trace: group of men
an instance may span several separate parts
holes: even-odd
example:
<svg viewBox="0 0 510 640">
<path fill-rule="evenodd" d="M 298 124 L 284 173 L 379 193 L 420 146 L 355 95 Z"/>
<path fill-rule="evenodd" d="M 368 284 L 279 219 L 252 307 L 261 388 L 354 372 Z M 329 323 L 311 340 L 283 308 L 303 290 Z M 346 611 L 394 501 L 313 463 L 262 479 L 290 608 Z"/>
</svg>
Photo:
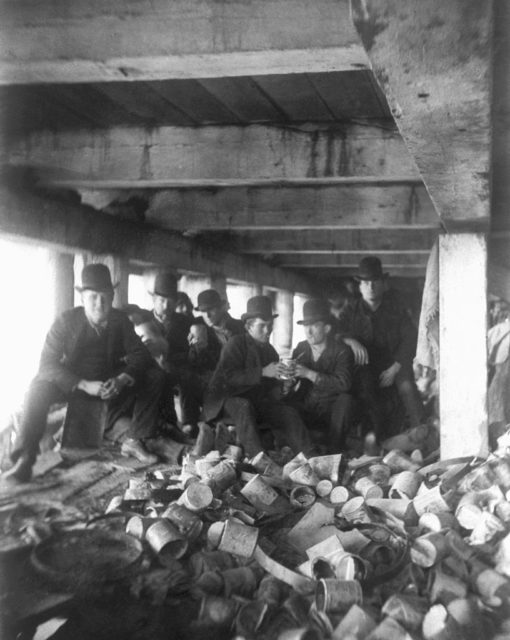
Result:
<svg viewBox="0 0 510 640">
<path fill-rule="evenodd" d="M 385 435 L 380 389 L 395 387 L 403 402 L 412 427 L 421 422 L 421 408 L 413 377 L 412 363 L 416 342 L 415 328 L 404 306 L 388 285 L 379 260 L 370 256 L 362 259 L 357 276 L 360 297 L 347 298 L 333 316 L 328 300 L 316 298 L 306 300 L 299 323 L 304 327 L 305 339 L 296 346 L 290 359 L 282 360 L 269 341 L 275 316 L 269 296 L 256 296 L 248 299 L 246 311 L 238 321 L 229 316 L 227 302 L 212 288 L 198 294 L 197 302 L 198 319 L 176 312 L 177 280 L 171 273 L 159 273 L 152 288 L 153 310 L 129 314 L 113 308 L 114 287 L 107 266 L 93 263 L 83 268 L 80 291 L 82 304 L 58 317 L 49 331 L 42 353 L 39 370 L 27 393 L 23 416 L 12 452 L 13 467 L 2 476 L 17 481 L 29 480 L 51 403 L 69 400 L 74 393 L 97 397 L 108 403 L 108 427 L 124 416 L 130 416 L 129 425 L 121 451 L 150 465 L 161 453 L 161 439 L 177 437 L 174 426 L 169 431 L 167 422 L 175 422 L 174 391 L 180 391 L 182 436 L 195 438 L 199 419 L 213 425 L 218 418 L 235 425 L 238 441 L 249 458 L 263 449 L 261 425 L 271 428 L 278 445 L 286 444 L 295 452 L 313 453 L 315 445 L 310 433 L 317 429 L 325 434 L 330 451 L 340 451 L 356 410 L 365 415 L 368 426 L 379 440 Z"/>
</svg>

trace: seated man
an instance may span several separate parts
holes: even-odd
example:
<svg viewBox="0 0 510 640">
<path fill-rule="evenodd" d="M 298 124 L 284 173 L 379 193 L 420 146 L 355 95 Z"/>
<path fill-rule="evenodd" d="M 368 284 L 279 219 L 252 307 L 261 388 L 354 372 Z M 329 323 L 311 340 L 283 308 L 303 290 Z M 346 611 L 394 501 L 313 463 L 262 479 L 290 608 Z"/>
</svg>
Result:
<svg viewBox="0 0 510 640">
<path fill-rule="evenodd" d="M 344 444 L 344 439 L 350 425 L 352 406 L 352 398 L 349 394 L 351 383 L 353 364 L 353 356 L 350 348 L 341 341 L 335 341 L 333 333 L 334 318 L 330 314 L 328 301 L 320 299 L 310 299 L 305 302 L 303 309 L 303 319 L 297 322 L 304 326 L 306 340 L 299 343 L 293 351 L 289 374 L 299 380 L 298 386 L 291 389 L 286 401 L 296 408 L 309 428 L 314 426 L 325 427 L 329 430 L 328 437 L 328 448 L 333 453 L 339 452 Z"/>
<path fill-rule="evenodd" d="M 281 383 L 279 378 L 287 372 L 286 366 L 279 362 L 279 356 L 269 342 L 274 320 L 270 298 L 266 296 L 256 296 L 247 301 L 247 311 L 242 317 L 246 330 L 244 334 L 233 336 L 226 344 L 221 353 L 219 362 L 211 380 L 204 402 L 204 417 L 207 422 L 226 412 L 233 420 L 236 426 L 238 439 L 248 457 L 252 457 L 263 449 L 257 424 L 258 421 L 268 421 L 274 429 L 281 429 L 286 442 L 296 454 L 301 451 L 307 452 L 310 448 L 310 440 L 305 426 L 296 410 L 280 401 Z"/>
<path fill-rule="evenodd" d="M 198 296 L 196 310 L 201 312 L 204 324 L 194 323 L 190 331 L 189 339 L 190 345 L 189 359 L 192 367 L 202 380 L 208 382 L 219 360 L 222 348 L 233 335 L 242 335 L 244 331 L 244 323 L 231 317 L 227 309 L 227 302 L 222 299 L 216 290 L 210 289 L 201 292 Z"/>
<path fill-rule="evenodd" d="M 165 369 L 167 373 L 167 393 L 171 395 L 173 387 L 178 387 L 180 392 L 183 432 L 192 436 L 196 435 L 198 421 L 200 410 L 199 395 L 196 391 L 196 385 L 188 363 L 188 336 L 192 321 L 189 317 L 175 312 L 177 296 L 177 279 L 173 273 L 166 271 L 157 273 L 151 293 L 153 300 L 153 316 L 156 326 L 168 345 Z"/>
<path fill-rule="evenodd" d="M 122 452 L 149 464 L 157 461 L 157 457 L 148 453 L 146 446 L 155 435 L 159 406 L 163 391 L 164 375 L 154 364 L 150 355 L 137 336 L 127 315 L 112 307 L 114 291 L 109 270 L 104 264 L 89 264 L 82 270 L 82 287 L 76 287 L 81 294 L 82 306 L 66 311 L 56 319 L 47 336 L 42 352 L 39 370 L 28 391 L 19 432 L 11 455 L 14 465 L 3 477 L 28 482 L 37 455 L 39 442 L 44 434 L 49 407 L 54 403 L 68 400 L 72 393 L 84 393 L 108 401 L 108 421 L 110 425 L 128 412 L 132 417 L 131 433 L 122 446 Z"/>
<path fill-rule="evenodd" d="M 355 368 L 353 384 L 353 392 L 361 399 L 376 436 L 379 440 L 391 434 L 382 432 L 385 422 L 384 409 L 380 396 L 380 390 L 395 386 L 407 412 L 411 427 L 421 424 L 422 408 L 414 380 L 413 361 L 416 349 L 417 334 L 408 312 L 401 303 L 397 294 L 386 286 L 387 274 L 383 273 L 380 260 L 373 255 L 361 259 L 357 278 L 359 285 L 361 298 L 353 300 L 342 311 L 339 318 L 340 336 L 351 348 L 354 354 Z"/>
</svg>

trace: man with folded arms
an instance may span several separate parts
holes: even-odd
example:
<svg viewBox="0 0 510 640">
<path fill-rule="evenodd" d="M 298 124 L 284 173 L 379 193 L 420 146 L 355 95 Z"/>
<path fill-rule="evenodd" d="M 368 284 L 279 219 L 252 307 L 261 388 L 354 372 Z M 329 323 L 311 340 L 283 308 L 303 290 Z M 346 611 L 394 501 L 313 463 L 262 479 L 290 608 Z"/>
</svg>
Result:
<svg viewBox="0 0 510 640">
<path fill-rule="evenodd" d="M 256 296 L 248 299 L 246 312 L 241 318 L 245 325 L 245 333 L 231 337 L 222 349 L 219 362 L 212 377 L 204 402 L 204 417 L 206 421 L 214 420 L 225 412 L 235 423 L 239 443 L 243 446 L 246 455 L 252 457 L 263 449 L 259 431 L 258 423 L 267 421 L 273 429 L 280 429 L 286 442 L 296 454 L 301 451 L 307 453 L 310 449 L 310 442 L 306 427 L 295 409 L 283 403 L 281 399 L 281 377 L 287 373 L 287 367 L 279 361 L 279 356 L 269 342 L 275 316 L 272 311 L 271 299 L 266 296 Z"/>
<path fill-rule="evenodd" d="M 114 289 L 108 268 L 102 264 L 90 264 L 83 268 L 81 286 L 77 287 L 83 305 L 66 311 L 57 318 L 50 329 L 43 347 L 38 374 L 31 384 L 26 398 L 22 421 L 11 456 L 14 465 L 2 478 L 23 482 L 30 480 L 32 468 L 37 456 L 39 443 L 44 433 L 50 404 L 69 400 L 73 393 L 82 393 L 108 402 L 108 422 L 111 427 L 118 418 L 128 415 L 132 417 L 129 436 L 122 445 L 122 452 L 148 464 L 156 462 L 157 456 L 150 454 L 147 447 L 156 434 L 159 406 L 164 386 L 164 374 L 156 365 L 136 334 L 126 313 L 112 308 Z"/>
<path fill-rule="evenodd" d="M 298 410 L 308 428 L 328 429 L 327 445 L 331 453 L 340 452 L 351 423 L 352 399 L 350 393 L 353 364 L 353 356 L 351 350 L 341 340 L 335 341 L 333 329 L 335 320 L 331 314 L 328 301 L 317 298 L 306 300 L 303 309 L 303 319 L 297 322 L 304 326 L 306 340 L 299 343 L 293 352 L 289 373 L 298 383 L 287 396 L 287 401 Z"/>
</svg>

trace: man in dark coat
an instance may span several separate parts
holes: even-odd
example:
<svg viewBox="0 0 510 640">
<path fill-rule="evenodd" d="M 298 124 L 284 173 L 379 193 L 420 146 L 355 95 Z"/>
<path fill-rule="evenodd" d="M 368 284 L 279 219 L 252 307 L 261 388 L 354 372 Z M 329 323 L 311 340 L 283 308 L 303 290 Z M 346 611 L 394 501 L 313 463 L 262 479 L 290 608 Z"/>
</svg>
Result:
<svg viewBox="0 0 510 640">
<path fill-rule="evenodd" d="M 298 385 L 291 390 L 286 401 L 296 407 L 308 427 L 328 428 L 328 448 L 333 453 L 340 451 L 351 422 L 352 398 L 350 393 L 353 365 L 353 357 L 351 349 L 343 342 L 334 340 L 333 328 L 335 320 L 330 313 L 329 304 L 326 300 L 315 298 L 306 301 L 303 308 L 303 319 L 297 323 L 304 326 L 306 340 L 299 343 L 293 351 L 289 374 L 298 381 Z"/>
<path fill-rule="evenodd" d="M 386 284 L 387 274 L 383 272 L 380 260 L 373 255 L 361 259 L 357 276 L 361 297 L 350 302 L 342 311 L 339 318 L 340 336 L 352 349 L 356 366 L 353 387 L 356 394 L 362 401 L 377 438 L 387 435 L 382 433 L 384 418 L 384 409 L 380 396 L 380 390 L 388 389 L 394 385 L 408 414 L 411 426 L 419 426 L 422 416 L 422 408 L 414 380 L 413 361 L 416 349 L 417 333 L 407 310 L 400 301 L 396 292 L 388 289 Z"/>
<path fill-rule="evenodd" d="M 145 445 L 156 433 L 159 404 L 163 391 L 164 375 L 153 363 L 151 356 L 136 334 L 127 314 L 112 308 L 114 289 L 108 268 L 102 264 L 89 264 L 82 270 L 82 287 L 75 287 L 80 291 L 83 305 L 65 312 L 56 319 L 47 336 L 42 352 L 38 374 L 31 384 L 27 395 L 23 417 L 11 457 L 15 464 L 3 477 L 21 481 L 29 481 L 38 450 L 38 445 L 45 431 L 47 415 L 51 404 L 68 400 L 73 393 L 82 393 L 108 401 L 108 419 L 110 427 L 119 418 L 127 413 L 132 414 L 132 424 L 128 439 L 122 445 L 123 452 L 149 464 L 157 461 L 157 457 L 148 453 Z"/>
<path fill-rule="evenodd" d="M 244 334 L 231 337 L 223 348 L 218 365 L 211 380 L 204 404 L 204 416 L 207 421 L 213 420 L 224 412 L 230 416 L 236 426 L 238 439 L 248 457 L 252 457 L 263 449 L 258 428 L 257 422 L 266 421 L 275 429 L 280 429 L 287 443 L 295 453 L 302 451 L 307 452 L 310 448 L 310 441 L 306 428 L 297 411 L 281 401 L 281 377 L 287 373 L 287 367 L 279 361 L 279 355 L 269 343 L 274 317 L 270 298 L 266 296 L 255 296 L 247 301 L 247 311 L 242 317 L 246 330 Z"/>
</svg>

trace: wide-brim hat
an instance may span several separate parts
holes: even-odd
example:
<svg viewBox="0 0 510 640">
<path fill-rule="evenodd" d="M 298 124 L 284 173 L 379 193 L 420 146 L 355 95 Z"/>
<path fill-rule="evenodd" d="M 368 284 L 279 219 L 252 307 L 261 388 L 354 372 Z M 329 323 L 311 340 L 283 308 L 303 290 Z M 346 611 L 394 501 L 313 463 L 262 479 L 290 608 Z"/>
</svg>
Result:
<svg viewBox="0 0 510 640">
<path fill-rule="evenodd" d="M 247 309 L 246 313 L 242 314 L 241 319 L 243 321 L 254 318 L 259 318 L 266 322 L 275 318 L 278 317 L 278 314 L 273 314 L 271 297 L 260 295 L 262 296 L 254 296 L 247 301 Z"/>
<path fill-rule="evenodd" d="M 213 308 L 216 308 L 221 306 L 223 302 L 220 295 L 216 290 L 212 289 L 208 289 L 200 292 L 197 298 L 197 305 L 194 310 L 198 311 L 205 312 Z"/>
<path fill-rule="evenodd" d="M 82 271 L 81 278 L 81 285 L 76 285 L 75 289 L 80 292 L 87 290 L 91 290 L 103 292 L 112 292 L 118 285 L 118 283 L 112 284 L 111 275 L 109 269 L 105 264 L 97 263 L 92 263 L 85 266 Z"/>
<path fill-rule="evenodd" d="M 167 271 L 163 271 L 156 274 L 153 285 L 151 292 L 150 290 L 151 295 L 156 295 L 167 298 L 176 298 L 177 294 L 177 278 L 175 274 Z"/>
<path fill-rule="evenodd" d="M 333 324 L 334 321 L 330 311 L 330 306 L 327 300 L 319 298 L 311 298 L 313 299 L 306 300 L 303 306 L 303 319 L 297 322 L 297 324 L 304 325 L 313 324 L 320 321 L 331 324 Z"/>
<path fill-rule="evenodd" d="M 387 277 L 388 273 L 383 271 L 380 259 L 374 256 L 366 256 L 360 262 L 358 268 L 358 273 L 354 276 L 356 280 L 360 281 L 365 280 L 369 281 L 376 280 L 381 280 Z"/>
</svg>

